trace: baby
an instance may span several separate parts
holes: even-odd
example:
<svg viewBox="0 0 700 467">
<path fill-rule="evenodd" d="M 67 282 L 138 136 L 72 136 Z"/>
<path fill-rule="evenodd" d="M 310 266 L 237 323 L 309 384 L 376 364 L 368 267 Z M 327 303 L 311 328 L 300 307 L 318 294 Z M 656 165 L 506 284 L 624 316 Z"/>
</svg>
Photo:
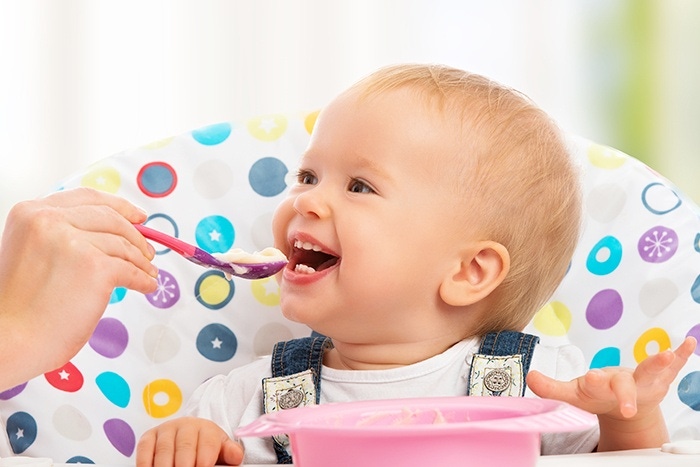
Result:
<svg viewBox="0 0 700 467">
<path fill-rule="evenodd" d="M 295 185 L 275 213 L 273 225 L 276 246 L 289 257 L 289 265 L 279 275 L 283 316 L 310 326 L 319 336 L 277 344 L 271 356 L 205 382 L 189 402 L 188 417 L 171 420 L 143 434 L 137 450 L 137 466 L 196 465 L 291 462 L 287 438 L 246 439 L 245 446 L 230 437 L 237 427 L 253 421 L 263 413 L 311 404 L 369 399 L 470 395 L 512 396 L 533 395 L 562 400 L 599 415 L 599 430 L 543 436 L 543 454 L 658 447 L 668 438 L 659 405 L 670 384 L 694 349 L 695 341 L 690 337 L 677 348 L 648 358 L 634 370 L 621 368 L 587 371 L 581 354 L 573 347 L 551 348 L 537 345 L 537 337 L 519 333 L 551 295 L 566 272 L 578 238 L 581 210 L 578 177 L 561 136 L 551 119 L 522 95 L 478 75 L 443 66 L 401 65 L 379 70 L 339 95 L 320 113 L 308 148 L 303 156 Z"/>
</svg>

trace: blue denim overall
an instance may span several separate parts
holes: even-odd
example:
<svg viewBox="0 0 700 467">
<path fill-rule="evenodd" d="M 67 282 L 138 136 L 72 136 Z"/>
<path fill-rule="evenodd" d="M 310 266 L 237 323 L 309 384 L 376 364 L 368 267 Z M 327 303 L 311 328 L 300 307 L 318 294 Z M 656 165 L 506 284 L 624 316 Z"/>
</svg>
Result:
<svg viewBox="0 0 700 467">
<path fill-rule="evenodd" d="M 308 405 L 319 404 L 320 396 L 321 373 L 324 352 L 332 347 L 331 339 L 325 337 L 313 336 L 279 343 L 275 345 L 272 355 L 272 377 L 263 379 L 263 403 L 265 413 Z M 478 351 L 472 359 L 468 383 L 467 395 L 515 396 L 523 396 L 525 391 L 525 377 L 528 372 L 535 346 L 539 341 L 539 337 L 515 331 L 504 331 L 485 334 Z M 273 436 L 274 448 L 278 458 L 278 464 L 292 464 L 292 457 L 288 450 L 289 440 L 286 435 Z"/>
</svg>

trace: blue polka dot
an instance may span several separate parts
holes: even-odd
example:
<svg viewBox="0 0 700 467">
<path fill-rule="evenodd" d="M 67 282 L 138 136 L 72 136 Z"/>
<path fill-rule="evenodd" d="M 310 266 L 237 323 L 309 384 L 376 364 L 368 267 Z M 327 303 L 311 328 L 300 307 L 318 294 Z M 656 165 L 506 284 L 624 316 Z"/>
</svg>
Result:
<svg viewBox="0 0 700 467">
<path fill-rule="evenodd" d="M 267 157 L 259 160 L 253 164 L 249 173 L 249 182 L 253 190 L 262 196 L 269 197 L 275 196 L 283 192 L 286 188 L 285 178 L 289 170 L 284 163 L 277 158 Z"/>
<path fill-rule="evenodd" d="M 127 289 L 123 287 L 116 287 L 112 292 L 110 299 L 109 304 L 114 304 L 122 301 L 127 293 Z"/>
<path fill-rule="evenodd" d="M 677 391 L 679 399 L 687 406 L 696 411 L 700 411 L 700 371 L 695 371 L 686 375 L 679 383 Z"/>
<path fill-rule="evenodd" d="M 197 336 L 196 343 L 196 347 L 200 354 L 209 360 L 219 362 L 228 361 L 235 355 L 237 348 L 237 339 L 234 333 L 227 327 L 222 324 L 213 323 L 204 327 Z"/>
<path fill-rule="evenodd" d="M 673 211 L 682 205 L 682 201 L 676 192 L 659 182 L 654 182 L 645 187 L 641 195 L 643 204 L 647 210 L 656 215 L 663 215 Z"/>
<path fill-rule="evenodd" d="M 620 349 L 616 347 L 608 347 L 600 350 L 595 354 L 591 362 L 590 367 L 591 369 L 608 367 L 620 365 L 621 357 Z"/>
<path fill-rule="evenodd" d="M 149 216 L 144 224 L 157 230 L 177 238 L 179 237 L 179 229 L 177 224 L 171 216 L 163 213 L 156 213 Z M 155 255 L 162 255 L 172 251 L 168 248 L 155 242 L 151 242 L 151 243 L 155 250 Z"/>
<path fill-rule="evenodd" d="M 140 170 L 137 176 L 137 184 L 143 193 L 151 197 L 158 198 L 167 196 L 174 190 L 177 184 L 177 175 L 174 169 L 168 164 L 164 162 L 153 162 L 143 166 Z"/>
<path fill-rule="evenodd" d="M 33 444 L 36 439 L 37 433 L 37 425 L 35 419 L 29 414 L 25 412 L 16 412 L 7 419 L 6 426 L 6 430 L 13 453 L 18 454 L 22 453 Z"/>
<path fill-rule="evenodd" d="M 110 402 L 119 407 L 124 408 L 128 406 L 130 399 L 130 389 L 128 383 L 118 374 L 111 372 L 103 372 L 96 377 L 96 384 L 100 390 Z"/>
<path fill-rule="evenodd" d="M 233 281 L 226 279 L 225 274 L 217 270 L 211 270 L 201 275 L 198 279 L 195 285 L 195 295 L 199 303 L 208 308 L 215 310 L 220 309 L 227 305 L 233 297 L 235 292 L 235 284 Z M 218 285 L 213 293 L 206 288 L 211 283 Z"/>
<path fill-rule="evenodd" d="M 225 141 L 230 136 L 232 129 L 231 125 L 228 123 L 220 123 L 204 127 L 193 131 L 192 133 L 193 138 L 199 143 L 203 145 L 209 145 L 207 146 L 217 145 Z"/>
<path fill-rule="evenodd" d="M 74 456 L 67 460 L 66 463 L 73 464 L 93 464 L 96 463 L 92 460 L 86 457 L 82 456 Z"/>
<path fill-rule="evenodd" d="M 149 216 L 144 224 L 157 230 L 177 238 L 179 237 L 179 229 L 177 224 L 171 216 L 163 213 L 156 213 Z M 162 255 L 172 251 L 168 248 L 155 242 L 151 242 L 151 243 L 155 250 L 155 255 Z"/>
<path fill-rule="evenodd" d="M 695 280 L 691 288 L 691 295 L 694 301 L 698 303 L 700 303 L 700 276 L 698 276 Z"/>
<path fill-rule="evenodd" d="M 614 271 L 620 264 L 622 257 L 622 245 L 618 239 L 612 236 L 606 236 L 597 243 L 589 253 L 586 264 L 587 269 L 593 274 L 598 275 L 606 275 Z"/>
<path fill-rule="evenodd" d="M 213 215 L 203 219 L 197 224 L 195 235 L 196 241 L 199 247 L 210 253 L 224 253 L 231 249 L 235 239 L 235 229 L 231 222 L 225 217 L 217 215 Z"/>
</svg>

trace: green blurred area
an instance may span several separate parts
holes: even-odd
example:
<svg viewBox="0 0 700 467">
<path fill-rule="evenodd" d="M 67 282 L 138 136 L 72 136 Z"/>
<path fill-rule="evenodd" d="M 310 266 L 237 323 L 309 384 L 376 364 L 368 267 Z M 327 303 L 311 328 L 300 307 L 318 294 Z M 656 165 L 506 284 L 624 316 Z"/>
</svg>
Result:
<svg viewBox="0 0 700 467">
<path fill-rule="evenodd" d="M 700 2 L 693 0 L 619 0 L 615 1 L 592 1 L 586 8 L 583 29 L 586 54 L 584 61 L 592 88 L 586 92 L 594 101 L 592 107 L 597 118 L 606 143 L 636 157 L 671 180 L 696 202 L 700 200 L 700 158 L 697 153 L 700 142 L 700 27 Z"/>
</svg>

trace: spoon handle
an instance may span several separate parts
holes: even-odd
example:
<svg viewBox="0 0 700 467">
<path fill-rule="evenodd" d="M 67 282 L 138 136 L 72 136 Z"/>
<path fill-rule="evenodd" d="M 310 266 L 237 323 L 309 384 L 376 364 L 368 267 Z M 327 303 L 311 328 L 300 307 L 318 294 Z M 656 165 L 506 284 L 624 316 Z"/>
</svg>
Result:
<svg viewBox="0 0 700 467">
<path fill-rule="evenodd" d="M 145 226 L 141 224 L 134 224 L 134 227 L 145 237 L 171 249 L 177 253 L 188 258 L 196 256 L 196 247 L 181 240 Z"/>
</svg>

